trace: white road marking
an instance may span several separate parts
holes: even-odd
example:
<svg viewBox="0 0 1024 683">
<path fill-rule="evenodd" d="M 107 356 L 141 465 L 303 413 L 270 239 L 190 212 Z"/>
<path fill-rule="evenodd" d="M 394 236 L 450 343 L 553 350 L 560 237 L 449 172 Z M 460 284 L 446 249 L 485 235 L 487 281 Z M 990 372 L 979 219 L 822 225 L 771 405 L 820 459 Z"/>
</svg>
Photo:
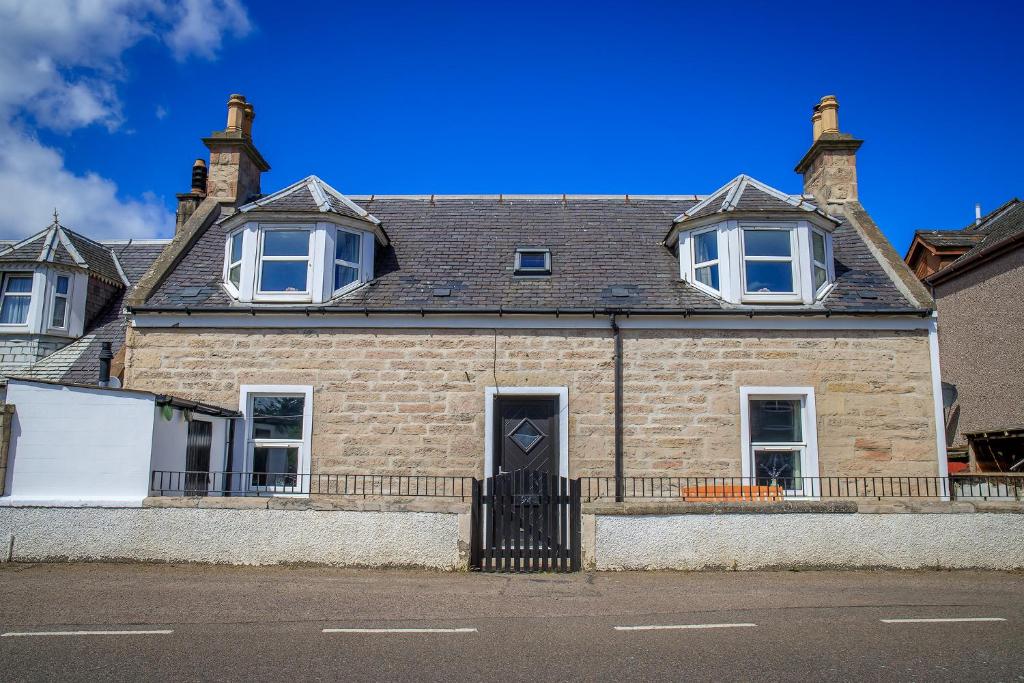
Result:
<svg viewBox="0 0 1024 683">
<path fill-rule="evenodd" d="M 347 633 L 370 634 L 415 634 L 422 633 L 429 634 L 452 633 L 477 633 L 477 628 L 326 628 L 321 630 L 324 633 Z"/>
<path fill-rule="evenodd" d="M 628 626 L 615 626 L 614 629 L 620 631 L 672 630 L 705 629 L 738 628 L 744 628 L 755 627 L 758 625 L 751 623 L 719 623 L 717 624 L 693 624 L 671 625 L 650 625 Z"/>
<path fill-rule="evenodd" d="M 0 637 L 17 637 L 40 636 L 85 636 L 108 635 L 163 635 L 175 633 L 173 630 L 108 630 L 106 631 L 59 631 L 37 632 L 7 632 L 0 634 Z"/>
<path fill-rule="evenodd" d="M 881 619 L 880 622 L 893 624 L 898 623 L 939 623 L 962 622 L 1003 622 L 1008 621 L 1004 618 L 990 617 L 970 617 L 966 618 L 909 618 Z"/>
</svg>

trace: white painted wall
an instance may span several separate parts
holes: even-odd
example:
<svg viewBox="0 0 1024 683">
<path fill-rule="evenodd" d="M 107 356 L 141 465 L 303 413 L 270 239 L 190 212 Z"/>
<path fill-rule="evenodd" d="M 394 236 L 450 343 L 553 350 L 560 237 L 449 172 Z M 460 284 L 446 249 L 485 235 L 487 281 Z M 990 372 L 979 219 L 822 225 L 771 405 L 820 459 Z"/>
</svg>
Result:
<svg viewBox="0 0 1024 683">
<path fill-rule="evenodd" d="M 600 515 L 596 516 L 595 551 L 597 570 L 655 569 L 730 569 L 749 570 L 771 568 L 812 567 L 958 568 L 1017 569 L 1024 567 L 1024 516 L 1010 513 L 908 514 L 762 514 Z"/>
<path fill-rule="evenodd" d="M 131 504 L 140 502 L 148 493 L 150 450 L 153 442 L 154 396 L 132 392 L 75 387 L 11 380 L 7 389 L 7 402 L 14 405 L 5 503 L 34 502 Z"/>
<path fill-rule="evenodd" d="M 459 568 L 459 513 L 367 511 L 300 511 L 229 509 L 151 508 L 50 508 L 0 507 L 0 562 L 9 557 L 15 561 L 116 560 L 260 565 L 284 563 L 309 563 L 346 566 L 410 566 L 449 570 Z"/>
<path fill-rule="evenodd" d="M 173 409 L 171 420 L 164 419 L 162 409 L 157 407 L 153 428 L 151 471 L 182 472 L 186 470 L 186 458 L 188 423 L 182 410 Z M 210 472 L 222 472 L 226 470 L 226 439 L 227 419 L 194 414 L 191 419 L 213 423 L 210 463 Z M 173 487 L 178 481 L 183 481 L 181 477 L 162 476 L 165 495 L 173 495 Z M 219 478 L 215 483 L 211 478 L 210 487 L 221 486 L 222 482 Z"/>
</svg>

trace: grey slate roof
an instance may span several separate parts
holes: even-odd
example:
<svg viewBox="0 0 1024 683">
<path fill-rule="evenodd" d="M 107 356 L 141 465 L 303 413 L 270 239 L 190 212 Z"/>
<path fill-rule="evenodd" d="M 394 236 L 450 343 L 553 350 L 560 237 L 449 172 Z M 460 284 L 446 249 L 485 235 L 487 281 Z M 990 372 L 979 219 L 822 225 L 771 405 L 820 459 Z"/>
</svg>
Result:
<svg viewBox="0 0 1024 683">
<path fill-rule="evenodd" d="M 419 198 L 374 196 L 351 199 L 380 219 L 391 240 L 389 247 L 378 247 L 374 281 L 327 304 L 336 307 L 465 309 L 470 308 L 531 308 L 736 309 L 680 280 L 678 260 L 662 241 L 678 216 L 698 203 L 692 198 L 493 197 Z M 890 280 L 853 227 L 842 221 L 834 232 L 834 251 L 837 282 L 823 304 L 836 311 L 863 309 L 901 309 L 913 307 Z M 146 306 L 189 308 L 250 307 L 233 301 L 221 284 L 226 229 L 216 223 L 201 236 L 146 302 Z M 527 278 L 513 276 L 513 251 L 522 246 L 550 248 L 553 272 L 549 277 Z M 435 288 L 451 289 L 451 296 L 435 297 Z M 616 296 L 613 289 L 624 288 L 629 296 Z M 803 209 L 787 204 L 790 211 Z"/>
<path fill-rule="evenodd" d="M 741 211 L 742 212 L 769 213 L 792 212 L 796 209 L 814 212 L 824 215 L 815 205 L 800 196 L 786 195 L 748 176 L 741 174 L 678 216 L 676 222 L 681 223 L 718 214 Z"/>
<path fill-rule="evenodd" d="M 82 337 L 37 362 L 27 369 L 19 372 L 20 376 L 35 377 L 56 381 L 94 384 L 98 376 L 99 362 L 98 358 L 102 342 L 110 341 L 115 356 L 124 344 L 127 324 L 127 319 L 123 312 L 124 298 L 129 290 L 124 288 L 99 315 L 91 328 L 87 329 Z M 115 253 L 129 281 L 134 285 L 146 272 L 170 240 L 135 242 L 113 242 L 102 245 Z"/>
<path fill-rule="evenodd" d="M 917 230 L 915 235 L 928 244 L 937 247 L 969 247 L 978 243 L 985 236 L 981 233 L 956 230 Z"/>
<path fill-rule="evenodd" d="M 83 268 L 114 283 L 124 286 L 123 279 L 109 247 L 97 242 L 66 228 L 57 222 L 42 231 L 19 242 L 0 248 L 0 262 L 39 263 L 45 262 Z"/>
<path fill-rule="evenodd" d="M 247 213 L 304 211 L 309 212 L 331 212 L 347 217 L 376 223 L 377 219 L 316 176 L 310 176 L 274 193 L 239 207 L 240 211 Z"/>
<path fill-rule="evenodd" d="M 1014 198 L 986 217 L 973 231 L 984 235 L 982 239 L 969 251 L 957 260 L 971 258 L 994 247 L 1006 239 L 1012 236 L 1024 231 L 1024 203 Z M 955 265 L 957 261 L 950 265 Z"/>
</svg>

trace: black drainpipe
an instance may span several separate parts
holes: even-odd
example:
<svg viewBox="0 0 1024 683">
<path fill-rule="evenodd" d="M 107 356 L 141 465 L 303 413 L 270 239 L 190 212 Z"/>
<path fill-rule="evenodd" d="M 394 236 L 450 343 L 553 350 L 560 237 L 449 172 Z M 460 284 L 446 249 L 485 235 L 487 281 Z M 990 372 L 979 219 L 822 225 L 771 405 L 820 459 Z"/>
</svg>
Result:
<svg viewBox="0 0 1024 683">
<path fill-rule="evenodd" d="M 226 497 L 232 495 L 232 474 L 234 467 L 234 446 L 235 426 L 236 418 L 230 418 L 227 420 L 226 467 L 227 472 L 224 475 L 226 481 L 222 482 Z"/>
<path fill-rule="evenodd" d="M 615 449 L 614 461 L 615 473 L 615 502 L 622 502 L 624 498 L 624 468 L 623 445 L 623 360 L 622 362 L 623 352 L 621 331 L 616 319 L 616 314 L 609 314 L 610 325 L 614 335 L 615 344 L 614 359 L 614 415 Z"/>
<path fill-rule="evenodd" d="M 111 342 L 102 342 L 99 357 L 99 363 L 98 386 L 102 387 L 106 387 L 110 385 L 110 368 L 113 357 Z"/>
</svg>

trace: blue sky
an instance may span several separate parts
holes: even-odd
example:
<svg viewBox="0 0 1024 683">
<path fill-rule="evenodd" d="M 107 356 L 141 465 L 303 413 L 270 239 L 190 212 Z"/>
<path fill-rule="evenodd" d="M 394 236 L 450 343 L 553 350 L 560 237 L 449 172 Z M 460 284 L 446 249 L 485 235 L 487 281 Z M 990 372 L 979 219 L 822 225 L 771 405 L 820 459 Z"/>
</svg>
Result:
<svg viewBox="0 0 1024 683">
<path fill-rule="evenodd" d="M 134 0 L 109 0 L 111 15 L 124 14 L 143 27 L 103 59 L 66 57 L 58 74 L 65 84 L 86 83 L 111 113 L 85 114 L 63 123 L 30 99 L 8 97 L 8 128 L 58 157 L 67 181 L 50 191 L 27 193 L 15 219 L 0 210 L 0 237 L 21 236 L 44 226 L 54 205 L 66 207 L 71 228 L 106 237 L 170 233 L 175 193 L 187 190 L 191 161 L 207 153 L 198 138 L 223 127 L 227 94 L 242 92 L 256 105 L 255 142 L 272 166 L 262 185 L 269 192 L 313 172 L 347 194 L 434 193 L 708 193 L 742 171 L 791 193 L 801 190 L 801 179 L 791 170 L 810 144 L 810 108 L 825 93 L 839 96 L 841 129 L 866 140 L 858 156 L 861 200 L 902 255 L 915 228 L 959 227 L 971 221 L 975 201 L 987 210 L 1024 191 L 1020 126 L 1023 94 L 1017 84 L 1022 62 L 1013 32 L 1021 14 L 998 4 L 931 3 L 926 13 L 915 3 L 535 3 L 295 3 L 284 11 L 277 2 L 215 0 L 203 25 L 196 0 L 152 14 Z M 102 195 L 85 204 L 73 196 L 90 178 L 110 191 L 109 211 L 102 210 Z"/>
</svg>

